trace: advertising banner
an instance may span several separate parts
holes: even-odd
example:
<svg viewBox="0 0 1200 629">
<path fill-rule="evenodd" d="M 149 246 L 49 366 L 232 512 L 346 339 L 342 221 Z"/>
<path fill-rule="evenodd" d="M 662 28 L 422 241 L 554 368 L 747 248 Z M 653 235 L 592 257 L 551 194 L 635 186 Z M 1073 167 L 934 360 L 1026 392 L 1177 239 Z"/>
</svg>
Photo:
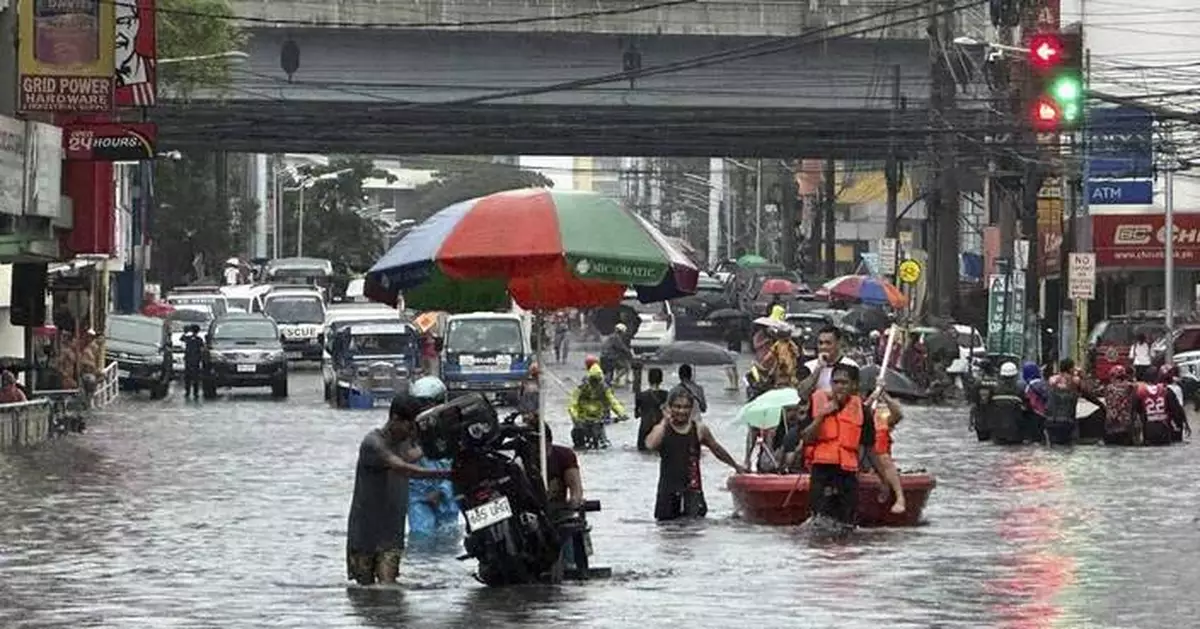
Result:
<svg viewBox="0 0 1200 629">
<path fill-rule="evenodd" d="M 1163 214 L 1107 214 L 1103 215 L 1092 215 L 1093 249 L 1096 255 L 1095 263 L 1098 268 L 1162 268 L 1165 260 L 1165 218 Z M 1174 228 L 1174 261 L 1178 268 L 1200 269 L 1200 213 L 1175 212 L 1173 216 Z"/>
<path fill-rule="evenodd" d="M 1088 127 L 1089 157 L 1088 169 L 1089 179 L 1133 179 L 1150 178 L 1153 173 L 1153 115 L 1144 110 L 1131 107 L 1092 108 L 1089 113 Z"/>
<path fill-rule="evenodd" d="M 26 134 L 24 121 L 0 115 L 0 214 L 19 215 L 23 210 L 24 175 Z"/>
<path fill-rule="evenodd" d="M 115 44 L 114 3 L 110 0 L 21 0 L 18 10 L 20 38 L 19 53 L 19 109 L 23 112 L 50 112 L 73 113 L 110 111 L 113 105 L 113 84 Z"/>
<path fill-rule="evenodd" d="M 1037 231 L 1039 243 L 1038 248 L 1038 273 L 1042 276 L 1059 274 L 1061 263 L 1061 249 L 1063 241 L 1063 202 L 1061 198 L 1038 198 L 1037 203 Z"/>
<path fill-rule="evenodd" d="M 74 161 L 124 161 L 153 160 L 156 154 L 155 149 L 157 127 L 152 123 L 89 123 L 67 125 L 63 132 L 63 150 L 66 159 Z"/>
<path fill-rule="evenodd" d="M 114 99 L 117 106 L 142 107 L 153 106 L 156 102 L 156 39 L 155 0 L 115 0 L 115 86 Z"/>
</svg>

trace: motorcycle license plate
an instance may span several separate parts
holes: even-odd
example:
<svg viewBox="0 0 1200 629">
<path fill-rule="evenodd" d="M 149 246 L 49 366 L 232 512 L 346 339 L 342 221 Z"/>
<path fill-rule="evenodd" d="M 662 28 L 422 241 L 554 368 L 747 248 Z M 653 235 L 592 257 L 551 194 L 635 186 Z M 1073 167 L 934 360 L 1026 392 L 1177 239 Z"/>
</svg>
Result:
<svg viewBox="0 0 1200 629">
<path fill-rule="evenodd" d="M 494 500 L 464 512 L 470 531 L 476 531 L 504 521 L 512 517 L 513 513 L 507 497 L 502 496 Z"/>
</svg>

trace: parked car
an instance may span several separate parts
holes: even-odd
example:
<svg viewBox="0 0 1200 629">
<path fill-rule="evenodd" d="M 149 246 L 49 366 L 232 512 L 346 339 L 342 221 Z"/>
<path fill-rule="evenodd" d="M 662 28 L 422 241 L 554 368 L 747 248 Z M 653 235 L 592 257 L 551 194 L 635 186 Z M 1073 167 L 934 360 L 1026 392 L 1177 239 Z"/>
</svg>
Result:
<svg viewBox="0 0 1200 629">
<path fill-rule="evenodd" d="M 235 313 L 215 319 L 210 325 L 207 334 L 203 366 L 203 385 L 205 398 L 215 398 L 218 389 L 228 387 L 270 387 L 273 397 L 283 398 L 288 396 L 288 373 L 287 358 L 281 341 L 279 328 L 273 320 L 261 314 Z"/>
<path fill-rule="evenodd" d="M 631 343 L 632 350 L 639 353 L 651 353 L 662 347 L 673 343 L 676 339 L 676 330 L 673 312 L 669 302 L 657 302 L 646 304 L 639 301 L 635 290 L 630 290 L 625 293 L 622 305 L 627 306 L 637 312 L 641 322 Z"/>
<path fill-rule="evenodd" d="M 720 340 L 723 336 L 723 328 L 712 321 L 707 320 L 708 314 L 716 310 L 733 307 L 726 294 L 725 285 L 714 277 L 702 273 L 697 284 L 697 292 L 693 295 L 671 301 L 670 306 L 675 319 L 677 340 Z"/>
<path fill-rule="evenodd" d="M 176 287 L 166 298 L 167 303 L 175 307 L 206 306 L 213 312 L 214 316 L 222 316 L 230 310 L 227 298 L 221 291 L 221 286 L 200 286 Z"/>
<path fill-rule="evenodd" d="M 105 352 L 106 362 L 116 361 L 119 384 L 122 389 L 133 391 L 148 390 L 152 399 L 161 399 L 167 395 L 173 374 L 173 364 L 168 323 L 162 319 L 137 315 L 124 315 L 112 314 L 107 317 L 105 336 Z"/>
<path fill-rule="evenodd" d="M 1145 334 L 1152 344 L 1167 333 L 1165 314 L 1138 312 L 1131 315 L 1113 316 L 1098 323 L 1093 329 L 1088 339 L 1088 367 L 1091 374 L 1102 382 L 1107 382 L 1109 371 L 1115 366 L 1120 365 L 1130 368 L 1129 352 L 1138 334 Z"/>
</svg>

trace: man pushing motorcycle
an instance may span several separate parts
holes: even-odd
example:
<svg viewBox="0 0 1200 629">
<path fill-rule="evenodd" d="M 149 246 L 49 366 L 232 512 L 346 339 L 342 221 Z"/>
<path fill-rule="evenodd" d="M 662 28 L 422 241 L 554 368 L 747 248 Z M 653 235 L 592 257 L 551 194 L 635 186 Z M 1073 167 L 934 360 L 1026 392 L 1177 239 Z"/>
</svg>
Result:
<svg viewBox="0 0 1200 629">
<path fill-rule="evenodd" d="M 587 376 L 584 380 L 571 394 L 568 406 L 568 413 L 574 425 L 571 433 L 574 449 L 603 449 L 610 445 L 605 433 L 604 423 L 605 417 L 612 417 L 614 421 L 624 421 L 627 417 L 624 408 L 605 382 L 604 373 L 599 365 L 594 364 L 588 367 Z"/>
</svg>

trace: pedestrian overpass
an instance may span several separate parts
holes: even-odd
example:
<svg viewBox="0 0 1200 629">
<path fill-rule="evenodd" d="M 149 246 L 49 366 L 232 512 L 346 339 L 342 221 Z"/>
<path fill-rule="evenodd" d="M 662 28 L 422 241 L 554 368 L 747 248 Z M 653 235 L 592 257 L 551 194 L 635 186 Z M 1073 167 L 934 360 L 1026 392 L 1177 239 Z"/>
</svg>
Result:
<svg viewBox="0 0 1200 629">
<path fill-rule="evenodd" d="M 870 158 L 886 154 L 886 136 L 898 137 L 900 154 L 925 150 L 928 136 L 929 54 L 923 15 L 914 9 L 881 14 L 879 1 L 861 0 L 638 2 L 662 7 L 632 12 L 629 3 L 590 0 L 415 0 L 411 2 L 234 0 L 235 12 L 250 19 L 246 61 L 234 66 L 232 84 L 223 92 L 194 94 L 187 101 L 165 98 L 152 112 L 163 149 L 218 149 L 236 152 L 663 155 L 813 155 Z M 281 52 L 289 41 L 299 50 L 299 65 L 290 77 L 281 67 Z M 895 72 L 907 110 L 893 113 Z M 646 75 L 622 75 L 631 65 Z M 625 13 L 594 15 L 598 8 Z M 874 29 L 854 36 L 856 25 Z M 562 19 L 590 11 L 592 17 Z"/>
</svg>

